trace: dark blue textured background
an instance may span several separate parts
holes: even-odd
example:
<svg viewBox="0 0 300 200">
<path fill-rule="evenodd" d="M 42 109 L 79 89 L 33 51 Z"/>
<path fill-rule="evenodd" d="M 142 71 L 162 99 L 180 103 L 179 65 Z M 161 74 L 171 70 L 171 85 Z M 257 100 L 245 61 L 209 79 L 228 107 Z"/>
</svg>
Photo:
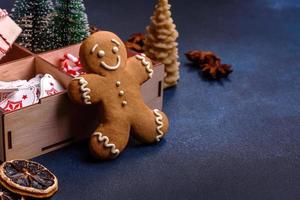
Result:
<svg viewBox="0 0 300 200">
<path fill-rule="evenodd" d="M 252 200 L 300 200 L 300 44 L 300 0 L 171 0 L 173 15 L 181 35 L 179 39 L 181 59 L 181 79 L 179 87 L 165 91 L 164 109 L 171 119 L 171 128 L 166 140 L 157 146 L 137 147 L 131 144 L 120 158 L 111 162 L 93 162 L 89 157 L 86 143 L 75 145 L 35 159 L 48 167 L 58 176 L 60 190 L 53 199 L 97 200 L 102 199 L 153 199 Z M 116 32 L 125 40 L 132 32 L 142 32 L 149 21 L 154 5 L 154 0 L 87 0 L 86 4 L 91 24 Z M 235 70 L 228 80 L 220 82 L 210 82 L 202 80 L 198 69 L 188 66 L 183 53 L 191 49 L 213 50 L 220 55 L 225 63 L 233 64 Z M 13 1 L 1 0 L 0 7 L 10 8 Z"/>
</svg>

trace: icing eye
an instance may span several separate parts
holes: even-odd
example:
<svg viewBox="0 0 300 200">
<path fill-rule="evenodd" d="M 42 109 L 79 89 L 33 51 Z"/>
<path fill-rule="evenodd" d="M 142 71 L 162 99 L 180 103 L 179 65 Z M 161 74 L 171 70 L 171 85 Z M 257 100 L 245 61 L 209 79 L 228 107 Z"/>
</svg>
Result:
<svg viewBox="0 0 300 200">
<path fill-rule="evenodd" d="M 113 47 L 112 52 L 115 54 L 119 52 L 119 48 L 117 47 Z"/>
<path fill-rule="evenodd" d="M 102 50 L 101 49 L 98 53 L 98 57 L 101 58 L 103 58 L 105 56 L 105 52 Z"/>
</svg>

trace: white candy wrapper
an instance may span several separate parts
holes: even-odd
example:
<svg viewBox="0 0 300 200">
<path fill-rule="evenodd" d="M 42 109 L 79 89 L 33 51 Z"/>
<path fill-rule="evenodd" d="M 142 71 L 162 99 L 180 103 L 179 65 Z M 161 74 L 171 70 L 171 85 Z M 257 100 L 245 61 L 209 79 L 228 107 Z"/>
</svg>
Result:
<svg viewBox="0 0 300 200">
<path fill-rule="evenodd" d="M 64 89 L 57 80 L 56 80 L 49 74 L 41 75 L 43 74 L 38 74 L 33 78 L 28 81 L 24 80 L 19 80 L 15 81 L 7 82 L 0 81 L 0 108 L 5 111 L 9 112 L 21 109 L 21 108 L 26 107 L 38 103 L 40 98 L 47 97 L 64 91 Z"/>
</svg>

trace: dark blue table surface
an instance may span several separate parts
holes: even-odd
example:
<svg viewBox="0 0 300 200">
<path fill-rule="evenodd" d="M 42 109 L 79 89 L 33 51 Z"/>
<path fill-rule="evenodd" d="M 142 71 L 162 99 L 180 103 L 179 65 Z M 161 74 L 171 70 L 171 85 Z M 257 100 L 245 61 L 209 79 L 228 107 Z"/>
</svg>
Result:
<svg viewBox="0 0 300 200">
<path fill-rule="evenodd" d="M 90 159 L 86 143 L 77 144 L 35 159 L 48 167 L 58 176 L 60 190 L 53 199 L 58 200 L 72 199 L 76 200 L 123 199 L 152 199 L 253 200 L 300 200 L 300 46 L 300 0 L 254 0 L 250 1 L 234 0 L 171 0 L 173 15 L 180 33 L 181 79 L 179 87 L 165 91 L 164 109 L 171 119 L 170 133 L 160 145 L 141 147 L 130 145 L 120 158 L 111 162 L 94 162 Z M 114 31 L 124 39 L 134 32 L 142 32 L 149 21 L 154 5 L 154 1 L 144 0 L 87 0 L 86 5 L 91 23 L 104 29 Z M 202 79 L 199 70 L 189 66 L 183 53 L 191 49 L 213 50 L 220 55 L 225 63 L 233 64 L 235 70 L 229 79 L 218 82 L 210 82 Z M 1 0 L 0 7 L 10 8 L 13 1 Z"/>
</svg>

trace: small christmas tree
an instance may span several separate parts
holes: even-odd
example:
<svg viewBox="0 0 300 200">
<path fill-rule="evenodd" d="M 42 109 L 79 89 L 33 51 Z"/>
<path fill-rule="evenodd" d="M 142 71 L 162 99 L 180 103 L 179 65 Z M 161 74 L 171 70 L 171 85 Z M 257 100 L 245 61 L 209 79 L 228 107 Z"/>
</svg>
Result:
<svg viewBox="0 0 300 200">
<path fill-rule="evenodd" d="M 52 0 L 16 0 L 12 9 L 11 14 L 12 17 L 15 21 L 23 30 L 17 41 L 21 45 L 36 53 L 38 53 L 52 49 L 53 49 L 55 41 L 54 42 L 52 26 L 53 28 L 53 20 L 54 14 L 53 16 L 54 9 Z"/>
<path fill-rule="evenodd" d="M 147 32 L 145 40 L 145 52 L 147 56 L 164 64 L 165 64 L 165 68 L 166 74 L 164 81 L 164 88 L 170 87 L 176 85 L 179 79 L 179 67 L 180 63 L 178 61 L 178 47 L 177 49 L 178 44 L 176 41 L 178 37 L 178 33 L 176 29 L 176 26 L 173 21 L 170 10 L 171 6 L 168 2 L 168 0 L 158 0 L 158 4 L 156 5 L 154 13 L 151 19 L 151 23 L 147 28 Z"/>
<path fill-rule="evenodd" d="M 57 40 L 57 47 L 61 47 L 73 44 L 79 43 L 83 40 L 90 35 L 89 29 L 89 25 L 87 15 L 85 12 L 86 10 L 84 5 L 83 0 L 57 0 L 56 14 L 55 21 L 55 32 Z"/>
</svg>

